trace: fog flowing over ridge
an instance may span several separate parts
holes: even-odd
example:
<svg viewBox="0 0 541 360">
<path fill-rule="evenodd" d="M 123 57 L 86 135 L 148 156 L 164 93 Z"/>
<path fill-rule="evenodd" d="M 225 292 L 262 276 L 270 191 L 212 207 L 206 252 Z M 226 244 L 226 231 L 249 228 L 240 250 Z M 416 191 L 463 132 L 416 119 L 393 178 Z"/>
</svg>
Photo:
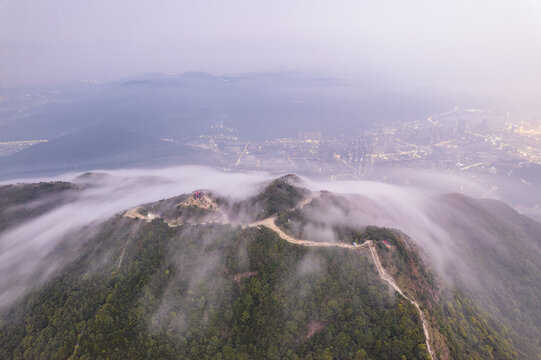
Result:
<svg viewBox="0 0 541 360">
<path fill-rule="evenodd" d="M 42 215 L 10 228 L 0 234 L 0 305 L 10 304 L 29 288 L 45 281 L 57 270 L 62 268 L 70 259 L 55 257 L 55 250 L 62 244 L 90 239 L 100 224 L 114 215 L 138 205 L 192 192 L 197 189 L 211 189 L 215 195 L 238 200 L 257 194 L 263 184 L 273 178 L 269 174 L 260 172 L 248 173 L 226 173 L 204 167 L 187 166 L 154 170 L 119 170 L 101 174 L 76 177 L 74 183 L 84 186 L 82 191 L 70 191 L 57 195 L 60 205 Z M 440 186 L 434 189 L 399 186 L 367 181 L 348 181 L 320 182 L 303 178 L 306 187 L 314 192 L 314 196 L 323 202 L 317 211 L 306 210 L 307 215 L 328 225 L 348 225 L 359 227 L 372 225 L 397 229 L 408 235 L 426 254 L 431 264 L 443 275 L 450 269 L 460 269 L 462 277 L 475 286 L 480 279 L 471 276 L 472 271 L 460 258 L 456 243 L 450 235 L 457 220 L 467 224 L 468 219 L 461 219 L 461 204 L 453 205 L 452 210 L 442 211 L 441 198 L 437 195 L 447 188 Z M 343 200 L 338 206 L 325 202 L 320 190 L 330 191 Z M 333 233 L 329 229 L 319 228 L 312 231 L 333 241 Z M 480 187 L 469 189 L 478 195 L 487 192 Z M 61 176 L 62 179 L 74 179 L 74 174 Z M 447 211 L 451 214 L 451 221 L 447 217 Z"/>
<path fill-rule="evenodd" d="M 76 193 L 60 194 L 58 201 L 67 199 L 67 203 L 22 224 L 4 231 L 0 236 L 0 305 L 9 303 L 18 297 L 29 287 L 46 280 L 55 271 L 71 259 L 51 259 L 55 248 L 64 242 L 74 239 L 81 240 L 94 233 L 94 228 L 115 214 L 141 204 L 190 192 L 197 188 L 211 188 L 218 193 L 225 193 L 234 197 L 244 197 L 255 193 L 260 182 L 270 178 L 266 173 L 240 174 L 226 174 L 209 168 L 197 167 L 181 167 L 150 171 L 140 170 L 112 171 L 95 179 L 79 180 L 90 186 L 81 192 Z M 72 175 L 59 177 L 65 179 Z"/>
<path fill-rule="evenodd" d="M 400 186 L 371 181 L 308 182 L 309 189 L 322 190 L 342 195 L 344 200 L 337 207 L 328 202 L 313 212 L 308 211 L 309 216 L 328 225 L 375 226 L 397 229 L 409 236 L 415 242 L 428 254 L 433 266 L 442 274 L 446 272 L 446 267 L 452 263 L 459 263 L 458 268 L 465 269 L 466 265 L 462 264 L 456 250 L 454 242 L 449 234 L 449 230 L 442 226 L 441 218 L 434 216 L 434 210 L 438 208 L 438 195 L 443 189 L 443 193 L 453 188 L 450 184 L 453 180 L 449 179 L 449 183 L 445 185 L 439 184 L 433 188 L 424 188 Z M 470 191 L 471 195 L 484 192 L 480 186 Z M 318 229 L 319 233 L 324 229 Z M 327 229 L 326 234 L 331 230 Z"/>
</svg>

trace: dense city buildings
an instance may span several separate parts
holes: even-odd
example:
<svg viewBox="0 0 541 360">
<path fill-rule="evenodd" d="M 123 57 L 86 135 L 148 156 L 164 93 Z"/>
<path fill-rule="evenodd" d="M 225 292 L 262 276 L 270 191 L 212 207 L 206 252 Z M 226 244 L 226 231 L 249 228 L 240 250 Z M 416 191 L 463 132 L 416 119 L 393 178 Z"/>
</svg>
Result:
<svg viewBox="0 0 541 360">
<path fill-rule="evenodd" d="M 435 169 L 451 172 L 473 173 L 482 172 L 493 173 L 497 170 L 518 168 L 525 163 L 541 164 L 541 122 L 533 123 L 513 119 L 508 113 L 495 113 L 478 109 L 462 109 L 457 106 L 453 111 L 428 117 L 427 119 L 384 125 L 354 134 L 330 137 L 318 131 L 302 131 L 296 136 L 257 142 L 244 140 L 234 136 L 234 129 L 215 135 L 203 135 L 188 142 L 191 146 L 212 151 L 224 169 L 262 170 L 280 173 L 292 171 L 334 179 L 343 178 L 368 178 L 381 176 L 380 169 L 399 168 Z"/>
</svg>

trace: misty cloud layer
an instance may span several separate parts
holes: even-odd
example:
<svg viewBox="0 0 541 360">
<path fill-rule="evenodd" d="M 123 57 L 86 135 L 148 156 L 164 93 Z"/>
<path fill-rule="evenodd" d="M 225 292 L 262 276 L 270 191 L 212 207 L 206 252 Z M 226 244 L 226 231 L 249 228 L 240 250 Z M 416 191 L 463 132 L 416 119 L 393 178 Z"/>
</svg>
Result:
<svg viewBox="0 0 541 360">
<path fill-rule="evenodd" d="M 411 237 L 429 256 L 432 263 L 441 274 L 445 273 L 446 266 L 460 260 L 455 254 L 454 243 L 447 230 L 430 216 L 431 212 L 438 207 L 434 195 L 433 189 L 422 189 L 411 187 L 404 187 L 368 181 L 314 182 L 308 181 L 308 187 L 315 191 L 326 190 L 342 196 L 337 200 L 330 201 L 320 196 L 320 206 L 314 209 L 306 209 L 307 218 L 324 225 L 315 227 L 310 224 L 304 231 L 315 236 L 322 237 L 322 241 L 337 241 L 336 237 L 331 230 L 331 226 L 341 225 L 359 227 L 371 225 L 397 229 Z"/>
<path fill-rule="evenodd" d="M 269 175 L 263 173 L 245 174 L 227 174 L 207 168 L 199 167 L 180 167 L 152 171 L 138 170 L 114 171 L 108 172 L 108 176 L 81 181 L 91 186 L 79 193 L 67 195 L 74 198 L 66 204 L 55 208 L 47 213 L 13 228 L 8 229 L 0 235 L 0 304 L 8 303 L 18 297 L 28 288 L 45 280 L 56 270 L 71 259 L 57 259 L 53 256 L 54 249 L 63 242 L 75 238 L 80 241 L 90 237 L 99 224 L 118 213 L 141 204 L 175 196 L 198 189 L 213 189 L 216 193 L 238 198 L 253 195 L 262 181 L 269 179 Z M 74 174 L 62 177 L 67 180 L 74 179 Z"/>
<path fill-rule="evenodd" d="M 273 178 L 268 173 L 225 173 L 205 167 L 186 166 L 156 170 L 125 170 L 111 171 L 106 176 L 83 177 L 77 181 L 88 185 L 84 190 L 58 196 L 69 197 L 67 202 L 44 214 L 0 234 L 0 305 L 8 304 L 23 294 L 25 290 L 46 280 L 70 260 L 56 256 L 55 248 L 65 242 L 84 241 L 91 238 L 101 223 L 116 214 L 133 207 L 190 192 L 197 189 L 212 189 L 216 195 L 240 200 L 256 194 L 263 183 Z M 398 229 L 407 235 L 420 247 L 436 270 L 444 276 L 452 270 L 472 286 L 477 286 L 480 281 L 468 263 L 462 258 L 454 235 L 458 226 L 467 230 L 467 234 L 475 234 L 483 245 L 499 251 L 497 234 L 487 231 L 487 224 L 478 224 L 461 214 L 469 209 L 459 201 L 443 204 L 438 194 L 455 190 L 458 179 L 450 179 L 447 185 L 441 182 L 435 188 L 392 185 L 367 181 L 343 181 L 325 182 L 303 179 L 306 187 L 315 193 L 325 189 L 333 193 L 338 201 L 326 202 L 325 197 L 319 196 L 320 206 L 314 211 L 308 206 L 305 211 L 307 218 L 323 225 L 315 228 L 304 229 L 305 235 L 314 236 L 308 240 L 337 241 L 331 228 L 334 224 L 358 227 L 372 225 Z M 299 276 L 320 271 L 320 265 L 316 258 L 306 258 L 298 269 Z M 480 187 L 469 187 L 470 193 L 484 194 L 487 190 Z M 202 269 L 210 262 L 202 259 Z M 70 174 L 62 178 L 73 179 L 76 175 Z M 541 251 L 538 247 L 530 251 Z"/>
</svg>

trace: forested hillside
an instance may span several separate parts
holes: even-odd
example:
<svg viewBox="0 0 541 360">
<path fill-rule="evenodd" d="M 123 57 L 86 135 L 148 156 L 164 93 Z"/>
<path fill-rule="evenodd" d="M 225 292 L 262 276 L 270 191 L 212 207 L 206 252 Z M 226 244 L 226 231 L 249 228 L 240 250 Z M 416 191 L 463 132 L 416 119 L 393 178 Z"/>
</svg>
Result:
<svg viewBox="0 0 541 360">
<path fill-rule="evenodd" d="M 338 249 L 312 250 L 288 244 L 267 228 L 243 230 L 237 227 L 219 225 L 170 227 L 159 219 L 144 224 L 139 220 L 116 218 L 106 224 L 93 242 L 89 243 L 80 260 L 42 288 L 26 296 L 13 309 L 2 313 L 0 340 L 2 358 L 41 359 L 158 358 L 208 358 L 241 359 L 260 358 L 367 359 L 426 358 L 423 335 L 416 312 L 411 305 L 388 291 L 386 285 L 379 280 L 367 254 Z"/>
<path fill-rule="evenodd" d="M 66 200 L 59 195 L 69 190 L 73 190 L 78 187 L 73 184 L 65 182 L 41 182 L 41 183 L 22 185 L 21 184 L 0 186 L 0 232 L 12 225 L 18 224 L 25 220 L 43 213 L 58 205 Z"/>
<path fill-rule="evenodd" d="M 492 280 L 513 281 L 516 274 L 523 274 L 521 280 L 512 284 L 522 300 L 502 309 L 458 281 L 452 282 L 436 273 L 425 251 L 400 231 L 360 224 L 331 224 L 329 218 L 315 216 L 321 209 L 346 205 L 345 197 L 326 193 L 315 194 L 299 186 L 299 178 L 288 176 L 264 184 L 259 194 L 240 201 L 233 201 L 206 190 L 145 204 L 117 215 L 104 222 L 90 225 L 59 243 L 52 258 L 69 258 L 62 268 L 52 270 L 48 281 L 37 285 L 16 301 L 0 307 L 0 359 L 385 359 L 430 359 L 419 311 L 409 299 L 416 299 L 428 321 L 431 345 L 438 359 L 540 359 L 537 339 L 525 336 L 527 329 L 535 329 L 539 309 L 534 300 L 538 287 L 532 280 L 537 270 L 526 276 L 520 266 L 514 266 L 520 255 L 529 262 L 535 260 L 535 252 L 527 255 L 518 250 L 488 255 L 478 265 L 485 270 L 494 267 L 500 255 L 506 267 L 518 271 L 510 275 L 494 271 Z M 1 206 L 0 214 L 10 214 L 3 223 L 13 227 L 61 203 L 53 201 L 55 193 L 63 201 L 70 201 L 69 191 L 81 190 L 80 186 L 67 183 L 41 183 L 0 188 L 6 200 Z M 270 217 L 286 232 L 295 238 L 305 238 L 327 225 L 336 242 L 345 246 L 312 247 L 291 243 L 258 220 Z M 472 208 L 471 218 L 482 215 L 489 227 L 503 212 L 510 218 L 516 216 L 495 204 L 452 196 L 444 199 L 449 207 L 454 201 Z M 367 241 L 372 244 L 384 267 L 404 293 L 405 298 L 391 288 L 378 271 Z M 540 225 L 525 218 L 511 219 L 522 226 L 527 248 L 534 248 L 533 237 Z M 530 317 L 530 322 L 522 315 L 511 321 L 508 311 L 519 309 Z M 509 224 L 501 223 L 500 231 L 510 245 Z M 463 224 L 460 241 L 467 241 L 471 230 Z M 479 255 L 478 245 L 461 245 Z"/>
</svg>

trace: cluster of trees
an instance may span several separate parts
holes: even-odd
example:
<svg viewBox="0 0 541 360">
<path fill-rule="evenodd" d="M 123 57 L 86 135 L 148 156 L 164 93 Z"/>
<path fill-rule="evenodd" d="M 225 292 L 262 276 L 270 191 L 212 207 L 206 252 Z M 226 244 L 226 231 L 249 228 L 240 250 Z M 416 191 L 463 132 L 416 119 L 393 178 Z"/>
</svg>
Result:
<svg viewBox="0 0 541 360">
<path fill-rule="evenodd" d="M 263 219 L 294 208 L 304 197 L 308 192 L 307 190 L 291 185 L 285 178 L 278 178 L 265 187 L 263 191 L 257 195 L 243 202 L 235 204 L 238 207 L 246 207 L 254 209 L 255 219 Z"/>
</svg>

